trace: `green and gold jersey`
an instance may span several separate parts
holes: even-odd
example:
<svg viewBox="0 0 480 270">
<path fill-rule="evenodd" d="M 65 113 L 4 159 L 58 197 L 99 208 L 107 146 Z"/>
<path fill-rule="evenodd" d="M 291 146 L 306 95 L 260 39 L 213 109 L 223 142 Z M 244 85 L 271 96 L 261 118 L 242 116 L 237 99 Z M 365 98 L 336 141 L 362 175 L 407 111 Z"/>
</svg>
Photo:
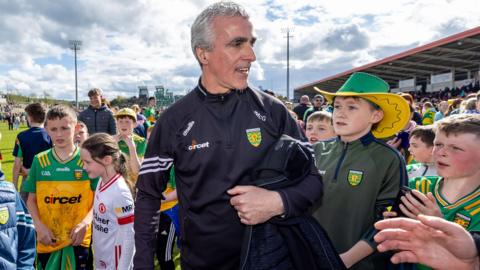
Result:
<svg viewBox="0 0 480 270">
<path fill-rule="evenodd" d="M 172 165 L 172 167 L 170 170 L 170 177 L 166 188 L 164 192 L 166 194 L 173 192 L 176 188 L 175 175 L 174 171 L 174 167 Z M 178 200 L 175 200 L 167 202 L 162 202 L 161 205 L 160 211 L 165 211 L 172 208 L 176 205 L 178 204 Z"/>
<path fill-rule="evenodd" d="M 149 107 L 145 109 L 144 114 L 144 115 L 151 124 L 155 123 L 156 119 L 155 114 L 155 107 Z"/>
<path fill-rule="evenodd" d="M 132 136 L 136 147 L 136 151 L 137 155 L 139 158 L 143 158 L 145 153 L 146 149 L 147 142 L 146 139 L 135 134 L 133 134 Z M 129 155 L 129 149 L 125 141 L 121 140 L 118 143 L 120 149 L 124 154 Z"/>
<path fill-rule="evenodd" d="M 436 177 L 429 176 L 425 177 L 419 177 L 410 179 L 409 184 L 410 187 L 416 189 L 425 194 L 431 191 L 437 201 L 437 203 L 445 219 L 457 223 L 469 231 L 480 231 L 480 187 L 478 187 L 469 194 L 461 198 L 455 202 L 449 202 L 441 195 L 441 190 L 443 179 L 442 177 Z"/>
<path fill-rule="evenodd" d="M 80 151 L 78 148 L 74 155 L 68 160 L 63 161 L 55 155 L 53 148 L 40 153 L 35 156 L 27 179 L 23 191 L 36 194 L 39 218 L 53 233 L 56 239 L 55 245 L 51 246 L 47 246 L 37 241 L 37 249 L 38 253 L 50 253 L 61 249 L 71 244 L 70 235 L 71 230 L 85 217 L 90 210 L 93 204 L 94 192 L 98 179 L 91 180 L 83 169 L 83 163 L 80 157 Z M 91 228 L 89 227 L 81 245 L 85 247 L 89 247 L 91 238 Z"/>
</svg>

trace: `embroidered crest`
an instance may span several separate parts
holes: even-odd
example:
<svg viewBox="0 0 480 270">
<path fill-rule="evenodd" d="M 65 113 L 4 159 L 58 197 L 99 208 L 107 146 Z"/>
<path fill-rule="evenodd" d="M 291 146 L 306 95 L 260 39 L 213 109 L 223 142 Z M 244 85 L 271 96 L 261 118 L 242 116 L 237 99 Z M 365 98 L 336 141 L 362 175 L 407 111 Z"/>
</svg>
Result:
<svg viewBox="0 0 480 270">
<path fill-rule="evenodd" d="M 252 146 L 257 147 L 261 144 L 262 137 L 260 128 L 252 128 L 254 129 L 250 129 L 246 130 L 248 140 Z"/>
<path fill-rule="evenodd" d="M 471 219 L 471 218 L 468 217 L 459 213 L 456 213 L 456 215 L 453 221 L 453 222 L 458 224 L 462 226 L 465 229 L 467 229 L 470 223 Z"/>
<path fill-rule="evenodd" d="M 76 169 L 74 172 L 74 176 L 76 180 L 80 180 L 81 179 L 83 174 L 83 170 L 79 169 Z"/>
<path fill-rule="evenodd" d="M 348 181 L 351 186 L 356 186 L 360 184 L 363 179 L 363 171 L 351 170 L 350 169 L 347 177 Z"/>
<path fill-rule="evenodd" d="M 0 210 L 0 224 L 2 224 L 2 225 L 7 223 L 9 218 L 9 214 L 8 207 L 1 207 Z"/>
</svg>

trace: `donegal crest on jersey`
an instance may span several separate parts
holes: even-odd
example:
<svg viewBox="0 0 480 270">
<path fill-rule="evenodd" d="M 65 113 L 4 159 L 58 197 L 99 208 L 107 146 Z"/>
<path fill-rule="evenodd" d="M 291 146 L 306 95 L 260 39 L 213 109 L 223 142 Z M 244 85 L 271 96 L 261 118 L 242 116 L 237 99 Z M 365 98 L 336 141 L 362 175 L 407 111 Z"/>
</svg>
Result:
<svg viewBox="0 0 480 270">
<path fill-rule="evenodd" d="M 349 184 L 352 186 L 356 186 L 360 184 L 363 179 L 363 173 L 362 171 L 354 170 L 350 170 L 347 177 L 348 179 Z"/>
<path fill-rule="evenodd" d="M 254 129 L 250 129 L 246 130 L 248 140 L 252 146 L 257 147 L 261 144 L 262 137 L 260 128 L 252 128 Z"/>
</svg>

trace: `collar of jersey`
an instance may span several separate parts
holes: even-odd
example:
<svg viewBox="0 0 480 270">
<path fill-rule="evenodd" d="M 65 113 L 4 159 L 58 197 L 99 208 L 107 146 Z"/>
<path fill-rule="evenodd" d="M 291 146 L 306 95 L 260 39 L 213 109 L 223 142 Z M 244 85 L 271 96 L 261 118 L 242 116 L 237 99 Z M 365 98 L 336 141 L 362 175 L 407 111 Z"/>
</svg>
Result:
<svg viewBox="0 0 480 270">
<path fill-rule="evenodd" d="M 351 145 L 361 144 L 364 146 L 368 146 L 369 144 L 375 140 L 375 138 L 371 132 L 368 133 L 362 137 L 354 141 L 347 143 Z M 338 136 L 338 138 L 344 145 L 346 143 L 342 141 L 341 141 L 340 136 Z"/>
<path fill-rule="evenodd" d="M 217 94 L 212 94 L 204 87 L 199 79 L 198 85 L 197 87 L 199 95 L 201 98 L 207 101 L 217 102 L 225 102 L 229 100 L 234 94 L 239 92 L 235 90 L 231 90 L 227 93 Z"/>
<path fill-rule="evenodd" d="M 72 156 L 65 160 L 60 159 L 54 150 L 54 148 L 52 148 L 52 152 L 51 150 L 52 155 L 57 162 L 61 164 L 66 164 L 74 159 L 78 156 L 78 152 L 80 151 L 79 147 L 76 147 L 74 154 L 70 155 Z"/>
</svg>

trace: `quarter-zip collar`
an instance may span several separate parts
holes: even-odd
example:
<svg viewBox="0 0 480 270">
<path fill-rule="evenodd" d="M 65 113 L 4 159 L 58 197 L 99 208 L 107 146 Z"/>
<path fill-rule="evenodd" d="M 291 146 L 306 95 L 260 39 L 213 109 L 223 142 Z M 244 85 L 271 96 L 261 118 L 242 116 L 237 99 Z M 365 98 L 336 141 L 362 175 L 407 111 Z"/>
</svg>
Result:
<svg viewBox="0 0 480 270">
<path fill-rule="evenodd" d="M 229 100 L 233 96 L 240 92 L 231 88 L 229 92 L 220 94 L 213 94 L 208 91 L 202 84 L 201 81 L 201 77 L 198 82 L 198 84 L 196 88 L 198 96 L 203 100 L 209 102 L 225 102 Z"/>
<path fill-rule="evenodd" d="M 346 142 L 341 141 L 340 135 L 339 137 L 338 135 L 338 140 L 340 140 L 343 145 L 347 144 L 349 145 L 353 145 L 362 144 L 363 146 L 367 146 L 371 143 L 376 140 L 376 139 L 372 133 L 370 132 L 367 133 L 367 134 L 360 138 L 351 142 L 346 143 Z"/>
</svg>

